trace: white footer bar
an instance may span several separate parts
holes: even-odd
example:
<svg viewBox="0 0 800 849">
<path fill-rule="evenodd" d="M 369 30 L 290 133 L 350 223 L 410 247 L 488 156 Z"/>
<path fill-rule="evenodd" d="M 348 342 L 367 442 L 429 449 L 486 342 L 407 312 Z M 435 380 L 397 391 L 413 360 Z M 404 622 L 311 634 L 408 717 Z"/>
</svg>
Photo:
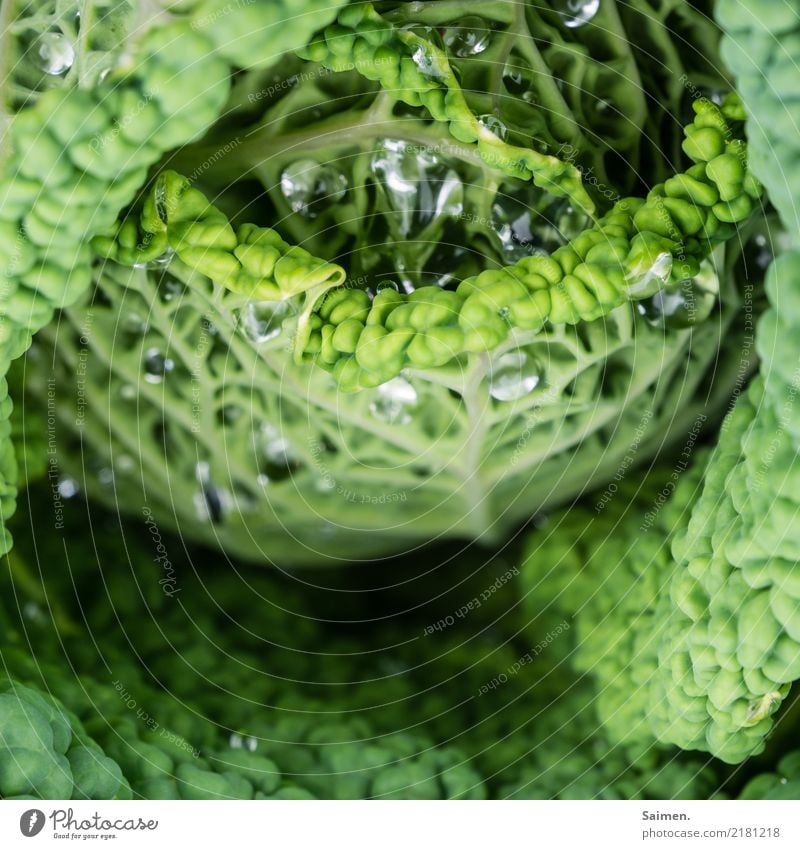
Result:
<svg viewBox="0 0 800 849">
<path fill-rule="evenodd" d="M 747 801 L 637 802 L 614 801 L 512 802 L 333 802 L 277 801 L 255 802 L 64 802 L 0 801 L 0 847 L 85 843 L 172 849 L 176 847 L 222 846 L 227 849 L 310 847 L 321 846 L 327 849 L 427 849 L 434 847 L 465 849 L 573 849 L 626 849 L 630 847 L 739 847 L 800 847 L 800 802 Z"/>
</svg>

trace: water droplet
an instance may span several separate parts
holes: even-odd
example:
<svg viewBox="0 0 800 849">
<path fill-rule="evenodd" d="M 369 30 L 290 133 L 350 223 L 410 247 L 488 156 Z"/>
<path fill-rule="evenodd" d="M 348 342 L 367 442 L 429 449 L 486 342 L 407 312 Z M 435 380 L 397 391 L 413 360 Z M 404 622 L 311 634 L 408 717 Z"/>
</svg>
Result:
<svg viewBox="0 0 800 849">
<path fill-rule="evenodd" d="M 134 263 L 132 267 L 140 269 L 157 269 L 167 267 L 175 255 L 173 248 L 168 248 L 160 256 L 143 262 Z"/>
<path fill-rule="evenodd" d="M 292 211 L 308 218 L 315 218 L 328 207 L 338 202 L 345 196 L 347 189 L 347 178 L 332 165 L 318 162 L 311 158 L 297 160 L 285 168 L 281 175 L 281 190 Z"/>
<path fill-rule="evenodd" d="M 775 252 L 771 240 L 763 233 L 756 233 L 745 245 L 738 264 L 740 269 L 741 277 L 750 284 L 762 282 L 767 269 L 774 259 Z"/>
<path fill-rule="evenodd" d="M 590 223 L 588 216 L 582 211 L 577 209 L 565 198 L 547 199 L 537 211 L 535 220 L 537 241 L 540 247 L 549 252 L 577 237 Z"/>
<path fill-rule="evenodd" d="M 88 50 L 83 53 L 81 71 L 81 76 L 87 85 L 97 85 L 103 82 L 114 69 L 117 64 L 119 57 L 117 50 Z M 104 25 L 109 24 L 108 17 L 104 17 Z"/>
<path fill-rule="evenodd" d="M 123 399 L 128 401 L 135 400 L 137 396 L 137 390 L 135 386 L 131 384 L 124 384 L 119 388 L 120 395 Z"/>
<path fill-rule="evenodd" d="M 663 287 L 669 279 L 672 271 L 673 257 L 669 252 L 662 252 L 655 258 L 650 267 L 637 274 L 629 274 L 626 278 L 630 294 L 640 296 L 648 296 L 654 294 Z"/>
<path fill-rule="evenodd" d="M 210 468 L 208 462 L 199 462 L 196 467 L 196 478 L 201 487 L 194 499 L 198 518 L 204 521 L 209 520 L 214 524 L 220 524 L 229 508 L 231 500 L 230 495 L 223 489 L 216 486 L 210 479 Z"/>
<path fill-rule="evenodd" d="M 115 466 L 120 473 L 125 474 L 132 472 L 135 467 L 135 461 L 130 455 L 122 454 L 115 457 Z"/>
<path fill-rule="evenodd" d="M 329 473 L 316 478 L 314 485 L 318 492 L 326 493 L 333 491 L 336 487 L 336 479 Z"/>
<path fill-rule="evenodd" d="M 58 480 L 57 489 L 60 496 L 65 499 L 70 499 L 76 496 L 79 492 L 79 487 L 77 481 L 73 478 L 69 476 L 63 476 Z"/>
<path fill-rule="evenodd" d="M 697 277 L 684 279 L 675 286 L 670 286 L 657 292 L 651 297 L 637 302 L 637 310 L 651 326 L 661 326 L 667 329 L 685 329 L 701 323 L 707 319 L 715 304 L 714 283 L 719 283 L 712 269 L 713 280 L 708 280 L 708 270 L 702 269 Z"/>
<path fill-rule="evenodd" d="M 229 740 L 229 746 L 234 749 L 238 749 L 243 748 L 244 744 L 244 740 L 241 734 L 235 732 L 230 735 Z"/>
<path fill-rule="evenodd" d="M 417 405 L 418 397 L 416 389 L 405 379 L 401 377 L 397 377 L 377 387 L 374 397 L 369 406 L 371 414 L 378 420 L 391 425 L 403 425 L 412 422 L 412 414 Z"/>
<path fill-rule="evenodd" d="M 412 55 L 412 59 L 415 64 L 424 75 L 434 78 L 442 78 L 444 75 L 439 65 L 433 52 L 429 49 L 422 45 L 417 45 Z"/>
<path fill-rule="evenodd" d="M 523 59 L 515 56 L 503 68 L 502 79 L 505 89 L 516 98 L 530 104 L 537 103 L 539 99 L 537 87 L 537 75 Z"/>
<path fill-rule="evenodd" d="M 41 35 L 36 41 L 34 47 L 38 65 L 45 73 L 56 76 L 64 75 L 72 66 L 75 58 L 75 50 L 71 41 L 63 33 L 48 32 Z"/>
<path fill-rule="evenodd" d="M 570 28 L 574 28 L 582 26 L 591 21 L 596 15 L 599 9 L 600 0 L 558 0 L 558 5 L 557 9 L 565 26 Z"/>
<path fill-rule="evenodd" d="M 263 301 L 249 303 L 241 310 L 240 319 L 244 333 L 253 343 L 260 344 L 276 337 L 280 334 L 284 320 L 294 313 L 294 306 L 288 301 Z"/>
<path fill-rule="evenodd" d="M 523 68 L 517 65 L 513 65 L 507 64 L 504 68 L 502 76 L 502 81 L 509 93 L 518 97 L 529 91 L 532 87 L 532 83 L 528 74 L 524 72 Z"/>
<path fill-rule="evenodd" d="M 447 28 L 444 37 L 444 42 L 451 54 L 459 58 L 465 58 L 477 55 L 485 51 L 489 46 L 492 34 L 489 26 L 485 20 L 475 15 L 467 15 L 457 23 Z"/>
<path fill-rule="evenodd" d="M 372 160 L 373 170 L 380 179 L 379 188 L 392 213 L 388 218 L 389 225 L 397 238 L 402 240 L 419 233 L 431 222 L 441 217 L 456 217 L 463 211 L 464 188 L 458 174 L 431 152 L 410 146 L 403 140 L 384 139 L 380 144 Z"/>
<path fill-rule="evenodd" d="M 114 473 L 112 468 L 104 466 L 97 470 L 97 479 L 101 486 L 106 487 L 111 487 L 114 483 Z"/>
<path fill-rule="evenodd" d="M 158 294 L 159 298 L 162 302 L 167 303 L 179 297 L 183 296 L 187 288 L 182 281 L 169 272 L 165 271 L 159 277 L 157 283 Z"/>
<path fill-rule="evenodd" d="M 122 318 L 121 323 L 121 330 L 125 333 L 131 336 L 138 337 L 144 336 L 148 328 L 147 320 L 142 316 L 135 312 L 126 312 Z"/>
<path fill-rule="evenodd" d="M 437 80 L 444 78 L 446 69 L 443 62 L 436 54 L 433 48 L 443 51 L 444 43 L 438 31 L 430 26 L 414 23 L 410 23 L 399 28 L 405 32 L 412 32 L 424 42 L 415 45 L 411 58 L 422 74 Z"/>
<path fill-rule="evenodd" d="M 220 423 L 224 425 L 232 425 L 241 418 L 244 411 L 240 406 L 232 404 L 224 404 L 217 412 L 217 418 Z"/>
<path fill-rule="evenodd" d="M 279 428 L 270 423 L 263 423 L 258 434 L 258 446 L 268 466 L 267 475 L 271 481 L 287 476 L 297 465 L 298 460 L 296 452 L 290 441 Z"/>
<path fill-rule="evenodd" d="M 145 353 L 143 363 L 145 380 L 150 383 L 158 383 L 162 382 L 167 374 L 174 369 L 174 362 L 171 358 L 167 357 L 157 348 L 150 348 Z"/>
<path fill-rule="evenodd" d="M 453 225 L 445 228 L 440 239 L 426 260 L 420 280 L 421 285 L 436 285 L 444 288 L 460 282 L 469 274 L 466 264 L 470 256 L 469 246 L 470 241 L 463 227 Z"/>
<path fill-rule="evenodd" d="M 500 239 L 505 256 L 512 262 L 532 254 L 538 245 L 533 235 L 532 211 L 529 205 L 519 196 L 498 192 L 492 206 L 492 222 L 494 226 L 494 231 Z"/>
<path fill-rule="evenodd" d="M 22 614 L 24 619 L 34 623 L 41 624 L 47 621 L 47 617 L 39 604 L 33 601 L 26 601 L 22 606 Z"/>
<path fill-rule="evenodd" d="M 506 140 L 508 133 L 508 127 L 497 117 L 490 114 L 479 115 L 477 119 L 479 123 L 500 139 L 504 141 Z"/>
<path fill-rule="evenodd" d="M 612 104 L 609 100 L 601 98 L 597 98 L 594 102 L 594 109 L 599 113 L 603 114 L 607 112 L 612 108 Z"/>
<path fill-rule="evenodd" d="M 340 535 L 341 529 L 336 525 L 329 521 L 323 521 L 318 527 L 318 531 L 320 535 L 329 538 L 333 538 Z"/>
<path fill-rule="evenodd" d="M 548 154 L 549 146 L 547 142 L 537 137 L 533 136 L 530 140 L 530 145 L 531 149 L 543 154 Z"/>
<path fill-rule="evenodd" d="M 505 353 L 498 358 L 491 364 L 488 377 L 490 395 L 497 400 L 505 402 L 519 400 L 531 392 L 540 384 L 543 374 L 543 370 L 539 361 L 524 351 L 518 350 Z"/>
</svg>

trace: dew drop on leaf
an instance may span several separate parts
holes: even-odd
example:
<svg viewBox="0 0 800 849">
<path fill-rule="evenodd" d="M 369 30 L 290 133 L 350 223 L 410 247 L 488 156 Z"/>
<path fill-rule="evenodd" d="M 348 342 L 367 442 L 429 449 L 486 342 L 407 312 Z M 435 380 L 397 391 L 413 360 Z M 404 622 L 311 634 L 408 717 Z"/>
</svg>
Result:
<svg viewBox="0 0 800 849">
<path fill-rule="evenodd" d="M 628 291 L 633 295 L 653 294 L 663 287 L 669 279 L 672 271 L 673 259 L 672 255 L 666 251 L 658 254 L 649 267 L 636 274 L 627 276 L 628 286 Z"/>
<path fill-rule="evenodd" d="M 132 472 L 135 467 L 135 462 L 132 456 L 127 454 L 119 454 L 115 457 L 114 461 L 116 468 L 121 474 L 127 474 Z"/>
<path fill-rule="evenodd" d="M 508 134 L 508 129 L 504 122 L 494 115 L 489 114 L 479 115 L 477 119 L 481 125 L 487 129 L 501 140 L 505 141 Z"/>
<path fill-rule="evenodd" d="M 716 302 L 716 293 L 718 289 L 718 279 L 710 263 L 705 263 L 697 277 L 684 279 L 676 285 L 662 289 L 649 298 L 637 302 L 637 310 L 650 325 L 670 329 L 684 329 L 700 324 L 708 318 Z"/>
<path fill-rule="evenodd" d="M 385 139 L 380 144 L 372 160 L 373 170 L 380 180 L 379 186 L 390 208 L 389 225 L 398 236 L 404 238 L 418 234 L 430 223 L 440 217 L 456 217 L 463 211 L 464 187 L 457 173 L 432 152 L 415 148 L 401 140 Z"/>
<path fill-rule="evenodd" d="M 152 259 L 141 262 L 134 263 L 132 267 L 140 269 L 158 269 L 168 266 L 174 256 L 174 251 L 170 248 L 159 256 Z"/>
<path fill-rule="evenodd" d="M 41 35 L 35 42 L 34 49 L 37 63 L 42 70 L 49 75 L 58 76 L 65 74 L 72 67 L 75 57 L 75 50 L 71 40 L 61 33 L 53 32 L 48 32 Z"/>
<path fill-rule="evenodd" d="M 576 28 L 584 25 L 591 21 L 597 14 L 600 4 L 600 0 L 557 0 L 556 8 L 565 26 L 571 28 Z"/>
<path fill-rule="evenodd" d="M 488 48 L 491 40 L 491 29 L 484 19 L 476 15 L 467 15 L 458 22 L 447 28 L 444 35 L 444 42 L 451 54 L 459 58 L 466 58 L 480 54 Z"/>
<path fill-rule="evenodd" d="M 320 163 L 311 158 L 297 160 L 286 167 L 282 172 L 280 182 L 281 191 L 292 211 L 307 218 L 315 218 L 328 207 L 338 202 L 345 196 L 347 189 L 347 178 L 332 165 Z"/>
<path fill-rule="evenodd" d="M 521 198 L 498 192 L 492 205 L 492 221 L 493 229 L 502 244 L 504 254 L 509 261 L 513 262 L 531 254 L 538 245 L 534 237 L 533 229 L 532 212 L 529 206 Z"/>
<path fill-rule="evenodd" d="M 159 298 L 162 302 L 167 303 L 184 295 L 186 291 L 186 286 L 176 277 L 172 274 L 166 271 L 159 276 L 157 284 Z"/>
<path fill-rule="evenodd" d="M 336 481 L 334 477 L 329 474 L 319 476 L 315 479 L 314 486 L 317 491 L 323 493 L 327 493 L 333 491 L 336 487 Z"/>
<path fill-rule="evenodd" d="M 412 32 L 424 42 L 415 44 L 411 58 L 421 73 L 433 79 L 440 79 L 444 77 L 444 71 L 433 49 L 434 47 L 440 50 L 444 50 L 444 43 L 438 31 L 432 27 L 417 23 L 410 23 L 401 27 L 401 31 Z"/>
<path fill-rule="evenodd" d="M 540 362 L 525 351 L 518 350 L 508 352 L 502 355 L 491 364 L 488 377 L 489 381 L 489 394 L 497 400 L 505 402 L 518 400 L 524 397 L 534 390 L 540 384 L 543 374 L 543 369 Z"/>
<path fill-rule="evenodd" d="M 377 387 L 369 407 L 371 414 L 379 421 L 392 425 L 403 425 L 411 422 L 413 412 L 417 405 L 418 399 L 417 391 L 405 378 L 397 377 Z"/>
<path fill-rule="evenodd" d="M 143 363 L 145 380 L 150 383 L 159 383 L 163 381 L 165 377 L 174 367 L 174 362 L 171 358 L 167 357 L 157 348 L 150 348 L 145 353 Z"/>
<path fill-rule="evenodd" d="M 199 462 L 196 467 L 196 476 L 199 486 L 199 490 L 196 494 L 194 500 L 198 518 L 204 521 L 209 521 L 213 524 L 221 524 L 231 503 L 230 495 L 223 489 L 217 486 L 211 481 L 209 464 L 205 462 Z"/>
<path fill-rule="evenodd" d="M 510 94 L 517 96 L 521 96 L 531 89 L 531 80 L 521 67 L 513 65 L 505 65 L 502 75 L 502 80 L 505 87 Z"/>
<path fill-rule="evenodd" d="M 256 448 L 263 459 L 264 471 L 268 479 L 272 481 L 284 479 L 290 475 L 298 466 L 298 457 L 294 447 L 283 431 L 272 423 L 264 422 L 256 433 Z"/>
<path fill-rule="evenodd" d="M 136 312 L 132 311 L 125 314 L 122 318 L 120 322 L 123 332 L 133 337 L 139 337 L 144 336 L 148 328 L 148 324 L 145 318 Z"/>
<path fill-rule="evenodd" d="M 217 419 L 221 425 L 233 425 L 240 419 L 244 412 L 241 407 L 233 404 L 224 404 L 217 412 Z"/>
<path fill-rule="evenodd" d="M 283 323 L 294 311 L 292 305 L 287 301 L 262 301 L 248 303 L 241 311 L 240 319 L 243 332 L 253 343 L 260 344 L 276 337 L 280 334 Z"/>
<path fill-rule="evenodd" d="M 58 480 L 57 489 L 59 495 L 65 499 L 70 499 L 76 496 L 79 492 L 79 487 L 77 482 L 74 478 L 65 475 Z"/>
</svg>

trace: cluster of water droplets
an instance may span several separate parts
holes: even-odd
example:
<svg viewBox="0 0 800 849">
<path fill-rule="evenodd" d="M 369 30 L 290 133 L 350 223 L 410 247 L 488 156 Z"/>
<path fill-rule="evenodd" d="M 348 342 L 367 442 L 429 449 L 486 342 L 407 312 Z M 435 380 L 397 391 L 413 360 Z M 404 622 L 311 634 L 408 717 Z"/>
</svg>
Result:
<svg viewBox="0 0 800 849">
<path fill-rule="evenodd" d="M 322 163 L 310 158 L 303 158 L 295 161 L 285 167 L 281 173 L 280 182 L 281 193 L 293 212 L 310 219 L 314 218 L 343 199 L 347 193 L 348 183 L 346 176 L 332 163 Z"/>
</svg>

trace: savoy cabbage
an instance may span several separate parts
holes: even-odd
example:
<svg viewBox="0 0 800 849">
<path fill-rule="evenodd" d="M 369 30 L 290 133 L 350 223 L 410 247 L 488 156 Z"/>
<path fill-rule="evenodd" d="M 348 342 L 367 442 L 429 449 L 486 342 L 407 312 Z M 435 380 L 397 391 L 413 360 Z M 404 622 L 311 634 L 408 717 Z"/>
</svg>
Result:
<svg viewBox="0 0 800 849">
<path fill-rule="evenodd" d="M 0 496 L 7 603 L 0 619 L 0 794 L 5 797 L 76 798 L 669 798 L 731 794 L 771 799 L 797 779 L 796 757 L 774 758 L 792 711 L 778 712 L 800 674 L 797 386 L 796 66 L 800 11 L 795 0 L 652 0 L 386 2 L 167 0 L 156 2 L 33 0 L 3 4 L 0 169 L 0 355 L 3 371 Z M 158 557 L 124 542 L 138 521 L 152 537 Z M 766 750 L 765 774 L 741 773 L 728 767 Z M 75 495 L 86 495 L 96 522 L 81 517 Z M 116 680 L 97 681 L 98 653 Z M 18 483 L 30 486 L 15 520 Z M 106 630 L 114 635 L 100 648 L 90 635 Z"/>
</svg>

